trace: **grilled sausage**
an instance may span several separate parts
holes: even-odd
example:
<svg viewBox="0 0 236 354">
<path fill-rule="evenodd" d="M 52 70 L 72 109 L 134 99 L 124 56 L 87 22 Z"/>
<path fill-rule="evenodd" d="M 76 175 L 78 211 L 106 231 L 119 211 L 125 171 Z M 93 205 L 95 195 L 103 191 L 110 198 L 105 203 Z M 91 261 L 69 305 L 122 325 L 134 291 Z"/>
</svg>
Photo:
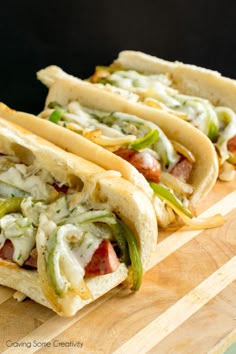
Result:
<svg viewBox="0 0 236 354">
<path fill-rule="evenodd" d="M 116 151 L 115 150 L 115 154 L 126 160 L 136 168 L 148 181 L 158 183 L 160 182 L 161 168 L 161 166 L 158 160 L 153 157 L 150 153 L 146 152 L 140 152 L 130 149 L 126 149 L 122 148 Z"/>
</svg>

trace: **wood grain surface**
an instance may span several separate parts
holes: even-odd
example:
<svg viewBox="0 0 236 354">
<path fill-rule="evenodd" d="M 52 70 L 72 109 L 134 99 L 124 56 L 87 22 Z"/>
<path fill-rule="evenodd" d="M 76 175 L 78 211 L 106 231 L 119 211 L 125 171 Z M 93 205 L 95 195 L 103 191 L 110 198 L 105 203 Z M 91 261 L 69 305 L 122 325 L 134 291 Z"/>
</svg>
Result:
<svg viewBox="0 0 236 354">
<path fill-rule="evenodd" d="M 217 228 L 205 230 L 192 230 L 187 227 L 159 232 L 159 240 L 151 261 L 150 268 L 144 277 L 140 292 L 134 294 L 120 286 L 80 311 L 77 315 L 71 318 L 61 318 L 48 309 L 28 299 L 20 303 L 12 298 L 14 291 L 0 286 L 0 351 L 6 353 L 80 353 L 109 354 L 144 353 L 177 354 L 181 353 L 201 354 L 205 353 L 214 354 L 223 353 L 236 339 L 236 181 L 228 183 L 218 182 L 209 196 L 197 207 L 196 212 L 206 217 L 220 212 L 225 218 L 225 224 Z"/>
</svg>

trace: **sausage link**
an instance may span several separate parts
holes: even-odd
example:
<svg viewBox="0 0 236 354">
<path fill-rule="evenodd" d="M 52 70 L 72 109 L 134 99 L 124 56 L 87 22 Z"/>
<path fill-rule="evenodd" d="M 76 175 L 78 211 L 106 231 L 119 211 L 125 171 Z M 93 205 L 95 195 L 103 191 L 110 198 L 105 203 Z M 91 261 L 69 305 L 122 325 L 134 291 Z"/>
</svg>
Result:
<svg viewBox="0 0 236 354">
<path fill-rule="evenodd" d="M 189 178 L 193 167 L 191 162 L 185 158 L 181 158 L 179 162 L 175 165 L 171 171 L 171 174 L 178 178 L 183 182 L 187 182 Z"/>
<path fill-rule="evenodd" d="M 119 265 L 119 261 L 113 247 L 109 241 L 107 240 L 103 240 L 97 249 L 94 253 L 91 260 L 87 265 L 85 268 L 85 276 L 89 277 L 90 276 L 95 276 L 112 273 L 113 272 L 117 269 Z"/>
<path fill-rule="evenodd" d="M 126 160 L 136 168 L 148 181 L 158 183 L 160 182 L 161 170 L 161 166 L 158 160 L 153 157 L 150 153 L 144 151 L 142 152 L 137 151 L 130 149 L 122 149 L 122 148 L 116 151 L 115 150 L 115 154 Z"/>
<path fill-rule="evenodd" d="M 6 240 L 4 244 L 0 250 L 0 258 L 11 261 L 13 261 L 14 247 L 11 241 L 10 240 Z M 33 250 L 32 250 L 30 255 L 26 261 L 24 262 L 23 267 L 26 266 L 30 267 L 31 268 L 37 268 L 37 256 L 36 252 L 32 252 L 37 250 L 35 249 Z"/>
<path fill-rule="evenodd" d="M 227 144 L 228 151 L 232 152 L 232 153 L 236 154 L 236 135 L 230 139 Z"/>
</svg>

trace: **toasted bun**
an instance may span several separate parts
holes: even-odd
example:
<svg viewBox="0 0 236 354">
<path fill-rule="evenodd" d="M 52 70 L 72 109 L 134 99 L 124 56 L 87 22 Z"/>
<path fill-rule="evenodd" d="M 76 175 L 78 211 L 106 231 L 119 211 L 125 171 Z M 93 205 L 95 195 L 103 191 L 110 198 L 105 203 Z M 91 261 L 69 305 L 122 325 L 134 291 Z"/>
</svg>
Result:
<svg viewBox="0 0 236 354">
<path fill-rule="evenodd" d="M 221 105 L 226 106 L 236 111 L 236 102 L 235 98 L 236 92 L 236 81 L 223 76 L 219 72 L 192 65 L 186 64 L 177 61 L 172 62 L 155 57 L 141 52 L 128 50 L 120 52 L 118 57 L 113 63 L 127 69 L 140 71 L 149 74 L 170 73 L 172 77 L 175 86 L 180 92 L 188 95 L 192 95 L 208 99 L 213 104 L 217 106 Z"/>
<path fill-rule="evenodd" d="M 58 181 L 66 183 L 75 182 L 79 184 L 89 200 L 95 208 L 106 208 L 117 214 L 130 228 L 136 237 L 140 251 L 143 266 L 145 270 L 146 268 L 157 240 L 157 228 L 155 214 L 149 199 L 138 189 L 130 183 L 119 176 L 117 172 L 106 171 L 100 167 L 82 158 L 66 152 L 47 141 L 16 125 L 6 120 L 0 118 L 0 153 L 5 153 L 17 156 L 23 161 L 29 163 L 36 159 L 39 166 L 48 170 Z M 66 308 L 58 311 L 51 303 L 50 298 L 46 297 L 42 290 L 42 285 L 39 280 L 37 272 L 23 269 L 12 263 L 0 260 L 0 284 L 8 286 L 20 291 L 41 304 L 51 307 L 61 315 L 71 316 L 79 309 L 92 300 L 84 301 L 78 296 L 74 296 Z M 127 268 L 122 264 L 119 269 L 115 272 L 106 276 L 98 277 L 89 280 L 88 284 L 94 299 L 102 295 L 121 282 L 127 277 Z"/>
</svg>

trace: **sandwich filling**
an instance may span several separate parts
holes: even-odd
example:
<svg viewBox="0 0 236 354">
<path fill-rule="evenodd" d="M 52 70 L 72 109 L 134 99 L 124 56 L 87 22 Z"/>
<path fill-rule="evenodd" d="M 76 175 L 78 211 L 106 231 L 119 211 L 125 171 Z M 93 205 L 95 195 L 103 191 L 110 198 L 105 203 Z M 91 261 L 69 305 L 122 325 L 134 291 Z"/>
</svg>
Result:
<svg viewBox="0 0 236 354">
<path fill-rule="evenodd" d="M 46 110 L 40 114 L 41 117 L 81 135 L 95 143 L 109 150 L 130 163 L 146 178 L 158 199 L 164 201 L 165 207 L 168 211 L 166 220 L 158 219 L 160 225 L 164 226 L 175 220 L 176 214 L 186 217 L 188 223 L 194 217 L 188 208 L 189 198 L 193 192 L 193 188 L 191 184 L 191 174 L 195 162 L 195 158 L 189 150 L 178 142 L 170 141 L 160 128 L 155 124 L 133 115 L 117 112 L 109 113 L 91 109 L 82 106 L 76 101 L 72 101 L 66 106 L 62 106 L 56 102 L 51 102 Z M 157 209 L 161 210 L 158 203 Z"/>
<path fill-rule="evenodd" d="M 50 286 L 58 297 L 64 297 L 69 291 L 74 292 L 84 299 L 91 298 L 91 294 L 85 282 L 86 278 L 108 274 L 116 271 L 120 264 L 124 263 L 132 272 L 132 290 L 138 290 L 141 284 L 142 266 L 137 242 L 131 230 L 109 208 L 103 209 L 94 208 L 86 193 L 83 189 L 83 182 L 76 178 L 70 178 L 65 182 L 58 182 L 48 170 L 39 167 L 36 162 L 29 164 L 22 162 L 20 158 L 9 155 L 0 154 L 0 258 L 32 271 L 44 272 Z M 38 241 L 43 232 L 44 242 Z M 39 253 L 43 261 L 43 267 L 39 260 Z"/>
<path fill-rule="evenodd" d="M 199 129 L 213 142 L 218 153 L 221 172 L 219 177 L 223 180 L 228 180 L 233 178 L 236 161 L 236 116 L 234 111 L 226 107 L 216 107 L 207 100 L 202 98 L 182 94 L 176 89 L 170 74 L 146 74 L 131 70 L 126 70 L 115 66 L 113 67 L 97 67 L 95 73 L 89 80 L 94 83 L 103 84 L 105 88 L 121 95 L 123 91 L 127 91 L 136 96 L 136 101 L 140 101 L 155 108 L 162 109 L 183 119 Z M 126 94 L 126 98 L 134 100 L 134 95 L 130 98 Z"/>
</svg>

